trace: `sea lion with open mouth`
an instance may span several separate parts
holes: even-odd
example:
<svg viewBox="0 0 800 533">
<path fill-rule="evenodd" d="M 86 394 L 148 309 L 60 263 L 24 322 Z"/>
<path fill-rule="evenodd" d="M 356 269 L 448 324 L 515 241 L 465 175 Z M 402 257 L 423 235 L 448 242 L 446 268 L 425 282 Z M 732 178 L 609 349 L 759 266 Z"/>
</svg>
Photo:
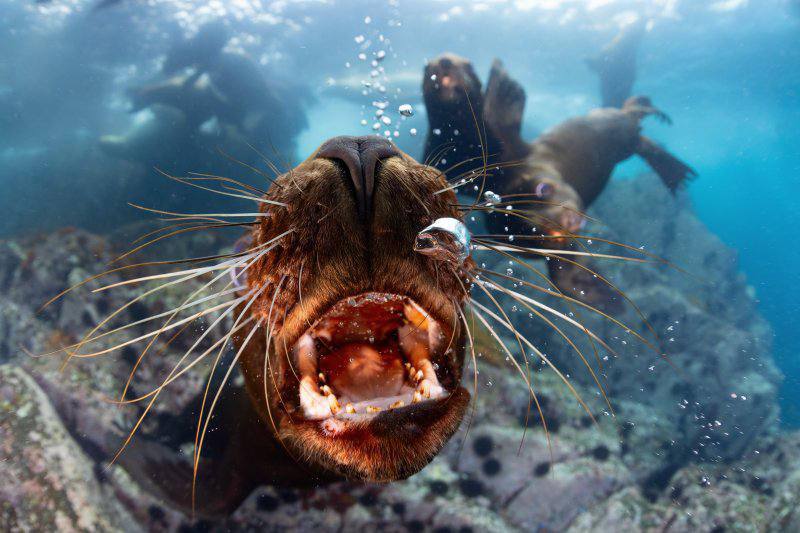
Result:
<svg viewBox="0 0 800 533">
<path fill-rule="evenodd" d="M 337 480 L 384 482 L 410 477 L 431 461 L 459 427 L 471 396 L 461 383 L 468 346 L 475 390 L 478 380 L 473 323 L 489 332 L 525 384 L 546 431 L 546 421 L 526 368 L 532 355 L 554 370 L 591 417 L 579 393 L 515 323 L 536 315 L 555 328 L 553 320 L 562 321 L 607 347 L 603 340 L 569 316 L 524 294 L 528 288 L 558 297 L 555 293 L 511 273 L 495 271 L 471 255 L 499 253 L 504 265 L 511 261 L 528 268 L 525 258 L 549 252 L 521 246 L 504 252 L 491 237 L 473 239 L 462 219 L 473 207 L 459 205 L 454 190 L 468 182 L 416 162 L 383 137 L 371 136 L 331 138 L 302 164 L 274 179 L 266 192 L 231 178 L 208 175 L 170 178 L 209 191 L 254 202 L 260 208 L 242 213 L 176 213 L 154 210 L 176 221 L 120 258 L 168 237 L 188 231 L 247 226 L 248 230 L 229 254 L 174 261 L 141 263 L 111 269 L 82 283 L 127 269 L 189 263 L 188 269 L 136 277 L 98 287 L 99 292 L 123 285 L 134 288 L 135 297 L 100 321 L 80 342 L 63 348 L 69 359 L 99 357 L 138 343 L 147 345 L 133 361 L 127 385 L 117 403 L 138 405 L 137 419 L 119 450 L 104 451 L 142 484 L 186 511 L 196 498 L 201 516 L 231 513 L 257 485 L 309 487 Z M 197 419 L 191 462 L 150 439 L 133 438 L 161 393 L 199 362 L 210 364 L 205 388 L 183 418 Z M 172 333 L 191 335 L 188 347 L 169 373 L 133 393 L 129 387 L 151 345 Z M 145 297 L 151 298 L 183 286 L 192 287 L 182 303 L 173 309 L 118 325 L 121 312 Z M 528 312 L 508 315 L 497 297 L 513 300 Z M 521 352 L 507 346 L 497 331 L 514 335 Z M 108 335 L 126 333 L 135 338 L 110 343 Z M 233 383 L 240 369 L 244 387 Z M 201 319 L 200 328 L 186 330 Z"/>
<path fill-rule="evenodd" d="M 591 111 L 588 115 L 569 119 L 546 132 L 530 143 L 523 141 L 520 130 L 525 102 L 525 90 L 510 77 L 500 61 L 495 59 L 487 86 L 484 115 L 487 126 L 502 143 L 501 161 L 519 161 L 523 163 L 508 167 L 493 185 L 512 204 L 528 204 L 528 217 L 511 217 L 497 212 L 505 206 L 501 204 L 489 218 L 490 229 L 494 234 L 511 233 L 544 235 L 544 245 L 559 249 L 576 248 L 574 236 L 580 232 L 586 220 L 582 213 L 604 189 L 616 165 L 636 154 L 645 160 L 673 193 L 696 174 L 694 170 L 641 133 L 641 119 L 651 115 L 671 124 L 668 116 L 653 106 L 649 98 L 642 96 L 628 97 L 621 109 L 602 108 Z M 587 302 L 601 304 L 613 301 L 614 297 L 607 292 L 607 285 L 599 283 L 594 272 L 579 263 L 562 257 L 548 262 L 551 278 L 561 290 Z"/>
<path fill-rule="evenodd" d="M 222 379 L 217 375 L 195 410 L 200 412 L 193 475 L 184 460 L 152 443 L 133 443 L 134 448 L 115 458 L 136 477 L 187 510 L 198 468 L 203 472 L 197 490 L 201 514 L 229 513 L 259 484 L 306 486 L 337 480 L 390 481 L 409 477 L 429 463 L 458 428 L 471 396 L 461 385 L 466 340 L 464 311 L 474 266 L 469 254 L 469 240 L 453 189 L 439 170 L 420 164 L 380 136 L 331 138 L 303 163 L 275 179 L 265 193 L 236 181 L 237 193 L 231 193 L 232 179 L 223 194 L 235 194 L 260 204 L 259 212 L 227 215 L 256 218 L 236 249 L 220 265 L 192 268 L 179 281 L 215 275 L 205 289 L 217 284 L 216 294 L 199 299 L 207 308 L 188 320 L 213 312 L 222 314 L 202 334 L 156 391 L 124 402 L 147 402 L 140 422 L 163 388 L 180 377 L 190 355 L 225 318 L 233 322 L 221 340 L 197 359 L 209 359 L 218 346 L 234 345 L 235 356 Z M 98 332 L 109 322 L 105 320 L 79 343 L 67 349 L 71 357 L 92 357 L 108 353 L 131 342 L 93 352 L 87 347 L 105 335 Z M 197 291 L 161 327 L 140 338 L 150 341 L 181 323 L 178 316 L 197 303 Z M 220 394 L 237 366 L 241 369 L 246 394 Z M 207 432 L 213 413 L 236 420 L 230 427 Z M 202 456 L 206 435 L 218 453 L 216 457 Z M 202 221 L 227 216 L 182 214 Z M 202 178 L 174 178 L 197 186 Z M 153 279 L 149 276 L 123 281 L 123 285 Z M 221 306 L 212 303 L 218 298 L 228 298 Z M 212 383 L 221 383 L 215 396 Z M 131 443 L 135 427 L 123 447 Z"/>
<path fill-rule="evenodd" d="M 468 59 L 449 53 L 445 53 L 427 63 L 423 75 L 422 91 L 428 118 L 428 127 L 423 160 L 434 167 L 443 169 L 457 165 L 460 171 L 476 169 L 484 165 L 484 159 L 497 150 L 497 143 L 491 131 L 482 132 L 483 99 L 482 86 L 472 64 Z"/>
<path fill-rule="evenodd" d="M 266 195 L 265 214 L 253 232 L 251 249 L 270 250 L 257 256 L 246 275 L 251 316 L 262 331 L 250 343 L 243 331 L 241 362 L 247 389 L 265 428 L 294 456 L 303 458 L 304 468 L 327 477 L 379 481 L 399 480 L 417 472 L 433 458 L 458 427 L 470 396 L 460 385 L 464 353 L 464 332 L 459 318 L 466 295 L 467 277 L 459 271 L 470 264 L 446 264 L 431 255 L 413 251 L 419 232 L 439 219 L 460 219 L 453 192 L 434 194 L 448 186 L 438 171 L 419 164 L 380 137 L 337 137 L 323 144 L 313 156 L 274 183 Z"/>
</svg>

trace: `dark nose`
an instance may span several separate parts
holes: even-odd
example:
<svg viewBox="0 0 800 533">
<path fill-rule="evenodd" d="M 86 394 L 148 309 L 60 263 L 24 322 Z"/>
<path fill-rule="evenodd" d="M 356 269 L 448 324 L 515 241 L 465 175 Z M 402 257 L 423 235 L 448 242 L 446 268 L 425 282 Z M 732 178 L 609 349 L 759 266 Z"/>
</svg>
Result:
<svg viewBox="0 0 800 533">
<path fill-rule="evenodd" d="M 375 186 L 375 173 L 378 162 L 383 159 L 400 155 L 398 149 L 387 139 L 377 136 L 340 136 L 331 139 L 324 143 L 317 153 L 317 157 L 340 160 L 348 169 L 350 178 L 354 187 L 359 215 L 363 218 L 367 218 L 371 211 Z"/>
</svg>

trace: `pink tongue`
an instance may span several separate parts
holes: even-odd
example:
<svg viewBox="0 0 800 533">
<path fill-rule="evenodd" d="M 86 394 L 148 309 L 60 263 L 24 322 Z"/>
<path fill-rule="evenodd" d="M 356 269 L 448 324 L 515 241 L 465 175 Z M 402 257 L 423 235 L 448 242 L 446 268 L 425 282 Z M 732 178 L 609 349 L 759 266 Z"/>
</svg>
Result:
<svg viewBox="0 0 800 533">
<path fill-rule="evenodd" d="M 383 396 L 398 395 L 404 382 L 404 372 L 402 356 L 396 344 L 392 343 L 376 346 L 365 343 L 354 342 L 345 344 L 334 351 L 320 357 L 319 366 L 339 398 L 357 402 Z"/>
</svg>

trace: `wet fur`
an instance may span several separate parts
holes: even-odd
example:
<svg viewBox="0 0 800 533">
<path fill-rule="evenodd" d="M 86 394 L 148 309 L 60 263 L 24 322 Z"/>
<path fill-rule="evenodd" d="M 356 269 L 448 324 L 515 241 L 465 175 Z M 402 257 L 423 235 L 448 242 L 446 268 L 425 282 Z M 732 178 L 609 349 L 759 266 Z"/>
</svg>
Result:
<svg viewBox="0 0 800 533">
<path fill-rule="evenodd" d="M 360 220 L 343 166 L 333 161 L 313 157 L 276 181 L 266 197 L 289 205 L 286 209 L 269 207 L 270 215 L 254 230 L 253 242 L 256 246 L 292 228 L 294 232 L 280 241 L 280 245 L 255 265 L 249 280 L 250 286 L 268 286 L 250 312 L 266 320 L 271 306 L 275 332 L 272 339 L 269 365 L 274 375 L 267 376 L 268 398 L 264 399 L 264 341 L 248 344 L 240 362 L 247 389 L 265 432 L 284 446 L 299 468 L 325 479 L 352 479 L 387 481 L 407 477 L 423 468 L 438 452 L 459 425 L 470 395 L 460 387 L 450 399 L 430 405 L 411 406 L 403 416 L 379 415 L 372 424 L 345 438 L 326 439 L 318 422 L 306 421 L 295 410 L 298 384 L 289 365 L 287 350 L 318 316 L 344 297 L 370 291 L 389 292 L 409 295 L 443 324 L 454 325 L 455 355 L 444 367 L 452 370 L 442 381 L 452 389 L 459 383 L 464 354 L 463 335 L 453 300 L 462 303 L 466 297 L 460 281 L 434 261 L 412 251 L 415 234 L 437 217 L 459 217 L 453 193 L 432 195 L 447 185 L 441 174 L 404 156 L 383 161 L 378 172 L 371 220 Z M 405 416 L 415 408 L 420 419 Z M 272 306 L 275 287 L 281 288 Z"/>
<path fill-rule="evenodd" d="M 471 162 L 458 166 L 458 172 L 480 168 L 483 164 L 483 156 L 495 154 L 499 151 L 498 141 L 491 131 L 487 131 L 483 128 L 484 96 L 481 83 L 470 61 L 454 54 L 445 53 L 429 62 L 424 69 L 422 89 L 428 120 L 428 128 L 423 157 L 423 161 L 443 170 L 447 167 L 473 159 Z M 457 73 L 460 82 L 451 99 L 447 99 L 442 96 L 437 85 L 441 80 L 442 62 L 448 65 L 449 72 Z M 441 135 L 434 135 L 433 129 L 440 129 Z M 439 77 L 435 81 L 430 78 L 435 74 Z M 440 160 L 444 158 L 447 162 L 442 164 Z"/>
<path fill-rule="evenodd" d="M 697 174 L 691 168 L 648 139 L 641 135 L 641 119 L 652 114 L 668 123 L 670 119 L 645 97 L 630 97 L 620 109 L 608 107 L 593 110 L 588 115 L 567 119 L 528 144 L 521 138 L 520 128 L 525 101 L 525 92 L 519 84 L 509 76 L 502 64 L 497 60 L 493 63 L 485 101 L 487 126 L 502 143 L 504 150 L 501 161 L 522 161 L 519 165 L 505 169 L 493 184 L 494 190 L 505 195 L 514 194 L 531 195 L 542 182 L 553 186 L 553 195 L 538 204 L 526 206 L 533 214 L 530 221 L 494 213 L 487 218 L 491 233 L 531 234 L 532 225 L 540 233 L 554 231 L 568 236 L 579 232 L 574 223 L 579 213 L 585 211 L 605 188 L 616 165 L 636 154 L 641 155 L 659 175 L 673 193 L 687 180 Z M 548 267 L 552 281 L 563 291 L 591 304 L 607 306 L 616 299 L 604 283 L 599 283 L 591 271 L 566 261 L 551 258 Z M 546 240 L 541 245 L 558 249 L 579 249 L 575 241 L 567 239 L 560 241 Z"/>
</svg>

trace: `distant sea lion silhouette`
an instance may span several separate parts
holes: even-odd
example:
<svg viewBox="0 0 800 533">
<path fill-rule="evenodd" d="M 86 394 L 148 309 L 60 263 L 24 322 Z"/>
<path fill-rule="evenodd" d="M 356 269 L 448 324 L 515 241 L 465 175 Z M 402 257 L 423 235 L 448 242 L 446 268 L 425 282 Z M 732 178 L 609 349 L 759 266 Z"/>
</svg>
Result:
<svg viewBox="0 0 800 533">
<path fill-rule="evenodd" d="M 273 79 L 267 79 L 258 64 L 245 54 L 224 49 L 232 34 L 224 22 L 212 22 L 201 27 L 193 37 L 173 45 L 167 55 L 162 68 L 163 73 L 172 75 L 182 70 L 189 69 L 208 77 L 208 84 L 224 104 L 220 109 L 218 118 L 238 128 L 244 137 L 270 143 L 284 160 L 291 160 L 294 155 L 294 140 L 297 134 L 309 124 L 301 104 L 310 100 L 310 93 L 307 88 L 280 83 Z"/>
<path fill-rule="evenodd" d="M 194 130 L 207 121 L 215 117 L 224 122 L 230 123 L 234 122 L 232 107 L 225 96 L 214 86 L 208 74 L 197 71 L 193 71 L 174 76 L 162 81 L 129 89 L 128 94 L 131 104 L 131 112 L 137 112 L 155 105 L 169 106 L 182 112 L 191 130 Z"/>
<path fill-rule="evenodd" d="M 520 129 L 525 101 L 525 90 L 510 77 L 500 61 L 494 60 L 485 98 L 485 117 L 487 125 L 501 141 L 503 148 L 501 161 L 522 161 L 522 164 L 504 169 L 502 176 L 494 182 L 495 191 L 512 197 L 515 202 L 527 203 L 531 216 L 529 220 L 495 214 L 488 219 L 493 233 L 511 232 L 544 235 L 545 245 L 563 249 L 577 246 L 571 236 L 579 233 L 585 221 L 581 214 L 604 189 L 616 165 L 636 154 L 645 160 L 673 193 L 688 179 L 697 175 L 694 170 L 641 133 L 640 121 L 651 114 L 670 124 L 669 117 L 653 106 L 649 98 L 638 96 L 627 99 L 621 109 L 608 107 L 593 110 L 588 115 L 565 120 L 529 143 L 522 139 Z M 591 272 L 565 260 L 552 258 L 548 263 L 551 278 L 564 292 L 591 303 L 606 302 L 613 298 Z"/>
<path fill-rule="evenodd" d="M 597 73 L 599 77 L 602 107 L 610 107 L 621 108 L 632 93 L 632 89 L 636 78 L 638 49 L 645 32 L 645 23 L 640 20 L 623 28 L 611 42 L 604 46 L 600 53 L 585 60 L 588 66 Z"/>
</svg>

